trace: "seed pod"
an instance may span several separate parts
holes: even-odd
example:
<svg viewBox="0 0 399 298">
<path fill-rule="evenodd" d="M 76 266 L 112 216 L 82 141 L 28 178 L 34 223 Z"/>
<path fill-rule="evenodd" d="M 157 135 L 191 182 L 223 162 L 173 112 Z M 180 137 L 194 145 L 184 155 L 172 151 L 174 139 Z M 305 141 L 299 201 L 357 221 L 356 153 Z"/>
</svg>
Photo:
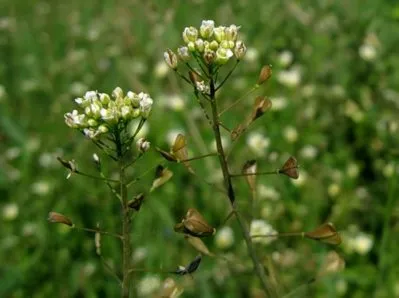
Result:
<svg viewBox="0 0 399 298">
<path fill-rule="evenodd" d="M 214 254 L 210 252 L 206 245 L 205 244 L 200 238 L 191 236 L 186 234 L 184 237 L 190 245 L 191 245 L 199 252 L 205 255 L 210 256 L 214 256 Z"/>
<path fill-rule="evenodd" d="M 166 168 L 165 168 L 161 165 L 159 165 L 156 170 L 155 178 L 153 181 L 152 186 L 150 190 L 150 192 L 164 184 L 173 176 L 173 172 L 172 172 Z"/>
<path fill-rule="evenodd" d="M 186 267 L 181 266 L 175 271 L 171 273 L 174 273 L 180 275 L 184 275 L 193 273 L 194 272 L 197 270 L 200 264 L 202 258 L 201 255 L 198 255 L 193 261 L 189 263 Z"/>
<path fill-rule="evenodd" d="M 190 208 L 187 213 L 185 218 L 182 220 L 185 230 L 184 230 L 186 233 L 196 237 L 204 237 L 209 236 L 214 234 L 216 230 L 206 222 L 206 221 L 203 217 L 196 209 L 192 208 Z"/>
<path fill-rule="evenodd" d="M 187 169 L 192 173 L 194 173 L 194 171 L 190 165 L 191 164 L 187 161 L 183 161 L 187 159 L 188 159 L 188 154 L 186 144 L 186 139 L 184 135 L 180 134 L 178 134 L 175 139 L 174 143 L 171 149 L 172 154 L 176 159 L 178 161 L 182 161 L 182 162 Z"/>
<path fill-rule="evenodd" d="M 73 225 L 72 221 L 69 218 L 62 214 L 55 212 L 51 211 L 48 216 L 48 221 L 52 223 L 59 223 L 67 225 L 72 227 Z"/>
<path fill-rule="evenodd" d="M 310 239 L 311 239 L 329 244 L 336 245 L 338 245 L 342 242 L 341 238 L 339 234 L 332 223 L 325 223 L 318 227 L 314 230 L 309 232 L 304 233 L 304 236 Z"/>
<path fill-rule="evenodd" d="M 256 160 L 248 160 L 244 165 L 242 169 L 242 173 L 245 174 L 246 174 L 246 178 L 247 182 L 253 192 L 256 186 L 256 178 L 257 164 Z"/>
<path fill-rule="evenodd" d="M 145 197 L 143 193 L 141 193 L 137 195 L 132 199 L 128 202 L 128 207 L 133 209 L 137 211 L 139 211 L 143 202 Z"/>
<path fill-rule="evenodd" d="M 299 175 L 298 170 L 297 160 L 292 156 L 288 158 L 288 159 L 284 164 L 282 168 L 278 170 L 278 174 L 279 173 L 283 174 L 293 179 L 298 179 Z"/>
<path fill-rule="evenodd" d="M 251 121 L 250 119 L 251 123 L 260 117 L 267 111 L 272 107 L 272 103 L 268 98 L 260 96 L 257 96 L 255 100 L 251 117 Z"/>
<path fill-rule="evenodd" d="M 272 70 L 270 65 L 267 65 L 263 66 L 260 72 L 257 84 L 260 85 L 267 81 L 271 76 L 272 74 Z"/>
</svg>

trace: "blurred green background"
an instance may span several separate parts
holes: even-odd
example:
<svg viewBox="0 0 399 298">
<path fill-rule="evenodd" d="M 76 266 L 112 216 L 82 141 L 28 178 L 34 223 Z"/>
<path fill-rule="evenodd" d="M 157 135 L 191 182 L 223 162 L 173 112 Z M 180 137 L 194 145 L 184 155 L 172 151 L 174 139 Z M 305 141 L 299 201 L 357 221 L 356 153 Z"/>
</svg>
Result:
<svg viewBox="0 0 399 298">
<path fill-rule="evenodd" d="M 76 160 L 80 169 L 95 174 L 91 156 L 98 148 L 64 124 L 63 114 L 74 109 L 73 99 L 92 89 L 110 93 L 117 85 L 126 90 L 149 92 L 154 100 L 153 112 L 146 129 L 146 136 L 153 145 L 167 149 L 177 132 L 186 133 L 191 156 L 213 152 L 212 131 L 203 119 L 190 90 L 163 63 L 163 50 L 181 45 L 181 33 L 185 26 L 199 26 L 202 19 L 214 19 L 217 25 L 240 24 L 240 35 L 249 48 L 245 58 L 219 96 L 220 106 L 227 106 L 254 85 L 262 64 L 273 65 L 273 77 L 256 93 L 271 97 L 273 108 L 246 133 L 235 146 L 230 159 L 232 171 L 239 172 L 245 160 L 256 158 L 261 170 L 274 170 L 290 155 L 296 156 L 301 166 L 300 179 L 294 183 L 285 176 L 263 176 L 258 178 L 256 218 L 280 232 L 309 230 L 326 221 L 332 221 L 342 233 L 344 243 L 335 250 L 345 259 L 346 269 L 341 273 L 325 277 L 304 291 L 298 291 L 294 297 L 399 297 L 399 206 L 398 202 L 399 140 L 399 4 L 395 1 L 363 0 L 271 1 L 108 1 L 25 1 L 1 0 L 0 12 L 0 297 L 119 297 L 118 285 L 104 268 L 95 252 L 93 235 L 50 224 L 46 220 L 48 212 L 52 210 L 67 214 L 78 226 L 95 227 L 98 222 L 105 230 L 120 231 L 119 205 L 102 183 L 77 176 L 66 179 L 66 172 L 56 160 L 57 156 Z M 133 222 L 134 263 L 136 268 L 172 269 L 193 259 L 197 254 L 173 228 L 189 207 L 196 207 L 218 231 L 215 237 L 205 240 L 210 250 L 236 259 L 239 265 L 249 269 L 251 265 L 235 222 L 231 219 L 225 227 L 219 227 L 228 211 L 226 198 L 188 173 L 183 166 L 172 164 L 168 168 L 175 172 L 172 181 L 152 193 Z M 273 264 L 281 293 L 288 293 L 315 276 L 332 247 L 308 240 L 292 238 L 282 238 L 271 242 L 257 244 L 259 254 Z M 253 275 L 234 272 L 221 259 L 204 258 L 194 278 L 176 278 L 177 282 L 186 289 L 182 297 L 260 297 L 258 280 Z M 153 297 L 165 276 L 154 271 L 134 274 L 134 284 L 139 297 Z M 251 109 L 253 95 L 223 116 L 224 123 L 231 128 L 237 125 Z M 115 239 L 102 237 L 102 256 L 117 269 L 120 265 L 120 246 Z M 216 158 L 191 163 L 198 174 L 220 183 Z M 150 152 L 129 174 L 137 176 L 163 161 L 155 152 Z M 244 179 L 236 179 L 239 207 L 245 210 L 250 194 Z M 142 182 L 131 189 L 131 196 L 150 187 L 153 174 L 151 170 Z M 112 176 L 115 169 L 110 162 L 107 172 Z"/>
</svg>

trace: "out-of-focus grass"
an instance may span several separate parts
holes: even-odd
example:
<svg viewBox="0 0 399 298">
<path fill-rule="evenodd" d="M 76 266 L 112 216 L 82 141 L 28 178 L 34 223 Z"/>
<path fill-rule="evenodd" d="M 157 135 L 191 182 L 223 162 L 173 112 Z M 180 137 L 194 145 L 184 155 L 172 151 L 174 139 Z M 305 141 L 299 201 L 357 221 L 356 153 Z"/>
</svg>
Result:
<svg viewBox="0 0 399 298">
<path fill-rule="evenodd" d="M 1 5 L 0 32 L 0 149 L 1 236 L 0 241 L 0 297 L 113 297 L 119 294 L 117 285 L 102 267 L 96 254 L 92 236 L 48 224 L 45 219 L 49 210 L 62 212 L 72 218 L 76 224 L 93 227 L 99 222 L 104 229 L 119 230 L 119 206 L 103 185 L 77 176 L 65 181 L 65 173 L 54 157 L 62 156 L 76 160 L 80 168 L 95 172 L 90 156 L 97 149 L 63 124 L 63 114 L 73 108 L 73 99 L 88 90 L 111 91 L 115 86 L 150 93 L 155 102 L 147 136 L 153 145 L 167 148 L 167 136 L 179 131 L 186 132 L 192 157 L 212 150 L 211 132 L 206 122 L 198 120 L 195 103 L 189 89 L 163 68 L 162 54 L 165 48 L 176 48 L 181 42 L 181 32 L 185 26 L 199 25 L 202 19 L 213 19 L 219 24 L 237 24 L 249 49 L 247 59 L 240 64 L 230 82 L 220 96 L 220 106 L 227 106 L 256 81 L 258 72 L 263 64 L 273 64 L 273 77 L 259 94 L 266 94 L 272 98 L 274 109 L 253 125 L 252 135 L 249 131 L 235 147 L 231 160 L 233 170 L 239 172 L 245 160 L 257 157 L 262 170 L 273 170 L 290 154 L 297 156 L 302 169 L 299 184 L 280 176 L 258 177 L 258 212 L 255 217 L 266 221 L 278 231 L 308 230 L 325 221 L 332 221 L 343 232 L 344 242 L 338 250 L 347 262 L 346 270 L 338 275 L 320 280 L 303 295 L 307 297 L 392 297 L 399 295 L 397 234 L 398 230 L 398 157 L 399 57 L 396 52 L 399 42 L 398 5 L 384 1 L 235 1 L 228 3 L 209 1 L 118 1 L 70 1 L 62 3 L 50 1 L 3 1 Z M 225 198 L 190 175 L 179 165 L 169 165 L 175 174 L 172 182 L 153 193 L 133 222 L 133 242 L 135 246 L 135 266 L 155 269 L 170 268 L 189 262 L 196 254 L 172 228 L 190 206 L 198 208 L 213 225 L 218 226 L 228 212 Z M 273 261 L 281 289 L 288 292 L 313 277 L 330 247 L 300 239 L 281 239 L 259 248 L 260 253 Z M 231 297 L 256 296 L 258 285 L 255 277 L 231 272 L 224 262 L 205 257 L 194 279 L 178 279 L 185 287 L 185 297 Z M 211 238 L 206 241 L 212 251 L 234 255 L 243 265 L 251 266 L 235 225 L 231 220 L 235 238 L 233 246 L 222 252 Z M 250 98 L 223 116 L 226 125 L 234 127 L 254 101 Z M 103 236 L 103 256 L 117 267 L 120 263 L 119 244 Z M 206 177 L 217 176 L 216 159 L 193 162 L 194 169 Z M 139 174 L 162 160 L 152 151 L 131 173 Z M 244 180 L 236 180 L 239 206 L 245 208 L 249 192 Z M 133 277 L 139 290 L 149 283 L 144 278 L 156 273 L 137 274 Z M 132 192 L 137 193 L 148 188 L 151 182 L 151 173 Z"/>
</svg>

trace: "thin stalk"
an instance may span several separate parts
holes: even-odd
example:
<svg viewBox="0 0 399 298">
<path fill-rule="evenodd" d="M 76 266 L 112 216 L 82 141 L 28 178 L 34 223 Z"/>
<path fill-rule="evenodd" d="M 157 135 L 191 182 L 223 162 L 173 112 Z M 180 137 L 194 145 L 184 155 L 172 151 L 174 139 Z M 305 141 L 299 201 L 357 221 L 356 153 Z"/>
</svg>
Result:
<svg viewBox="0 0 399 298">
<path fill-rule="evenodd" d="M 127 182 L 125 170 L 125 166 L 123 156 L 123 148 L 120 136 L 121 135 L 117 132 L 115 136 L 116 140 L 116 146 L 118 159 L 120 186 L 120 194 L 122 205 L 122 256 L 123 260 L 122 271 L 123 276 L 122 279 L 122 298 L 129 298 L 130 294 L 131 282 L 130 274 L 131 264 L 131 256 L 130 225 L 131 221 L 130 216 L 130 211 L 128 205 Z"/>
<path fill-rule="evenodd" d="M 234 174 L 229 175 L 234 178 L 239 177 L 253 176 L 268 175 L 279 174 L 279 168 L 278 170 L 272 171 L 259 172 L 251 173 L 246 173 Z"/>
<path fill-rule="evenodd" d="M 186 162 L 190 161 L 197 160 L 212 156 L 216 156 L 219 154 L 217 153 L 209 153 L 204 155 L 203 155 L 190 158 L 183 160 L 178 161 L 181 162 Z"/>
<path fill-rule="evenodd" d="M 210 84 L 210 93 L 213 123 L 212 128 L 213 130 L 219 156 L 219 160 L 223 175 L 224 183 L 227 193 L 229 200 L 234 211 L 235 209 L 235 193 L 233 188 L 224 150 L 222 143 L 220 129 L 220 122 L 216 98 L 215 97 L 216 90 L 215 89 L 215 83 L 212 77 Z M 247 226 L 243 217 L 237 212 L 235 212 L 237 220 L 241 229 L 247 247 L 248 253 L 252 260 L 255 272 L 259 279 L 263 289 L 268 297 L 275 297 L 277 296 L 271 288 L 269 287 L 266 275 L 263 266 L 258 258 Z M 212 73 L 211 69 L 209 72 Z"/>
<path fill-rule="evenodd" d="M 73 171 L 71 172 L 73 173 L 90 178 L 98 180 L 100 180 L 108 182 L 120 182 L 117 180 L 111 179 L 103 177 L 100 177 L 85 173 L 78 170 Z"/>
<path fill-rule="evenodd" d="M 88 228 L 82 227 L 78 227 L 74 226 L 73 228 L 77 230 L 84 231 L 92 233 L 99 233 L 99 234 L 111 236 L 117 238 L 122 239 L 122 236 L 116 233 L 114 233 L 106 231 L 95 229 Z"/>
</svg>

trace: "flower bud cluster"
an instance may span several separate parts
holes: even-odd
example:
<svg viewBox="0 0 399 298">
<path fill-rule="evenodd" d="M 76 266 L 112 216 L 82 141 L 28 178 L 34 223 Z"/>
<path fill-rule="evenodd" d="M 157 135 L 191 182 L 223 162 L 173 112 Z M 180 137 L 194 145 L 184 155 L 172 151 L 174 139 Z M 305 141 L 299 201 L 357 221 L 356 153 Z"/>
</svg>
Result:
<svg viewBox="0 0 399 298">
<path fill-rule="evenodd" d="M 75 101 L 78 105 L 78 108 L 64 115 L 65 121 L 69 127 L 78 129 L 83 131 L 86 136 L 93 139 L 97 138 L 102 134 L 106 133 L 114 128 L 118 127 L 122 124 L 125 125 L 133 119 L 140 117 L 147 118 L 150 114 L 153 102 L 152 98 L 147 94 L 142 92 L 137 94 L 129 90 L 125 96 L 121 87 L 117 87 L 113 91 L 111 96 L 105 93 L 99 93 L 96 91 L 90 91 L 86 92 L 83 98 L 76 98 Z"/>
<path fill-rule="evenodd" d="M 235 25 L 215 27 L 215 24 L 213 20 L 203 20 L 200 28 L 192 27 L 186 27 L 182 34 L 185 45 L 178 48 L 177 50 L 177 54 L 170 50 L 164 53 L 165 60 L 169 67 L 176 70 L 178 63 L 177 56 L 181 61 L 185 62 L 189 61 L 191 57 L 200 56 L 207 65 L 214 64 L 222 65 L 228 62 L 230 58 L 235 57 L 240 61 L 244 56 L 247 49 L 244 43 L 240 40 L 238 40 L 238 32 L 240 27 Z"/>
</svg>

